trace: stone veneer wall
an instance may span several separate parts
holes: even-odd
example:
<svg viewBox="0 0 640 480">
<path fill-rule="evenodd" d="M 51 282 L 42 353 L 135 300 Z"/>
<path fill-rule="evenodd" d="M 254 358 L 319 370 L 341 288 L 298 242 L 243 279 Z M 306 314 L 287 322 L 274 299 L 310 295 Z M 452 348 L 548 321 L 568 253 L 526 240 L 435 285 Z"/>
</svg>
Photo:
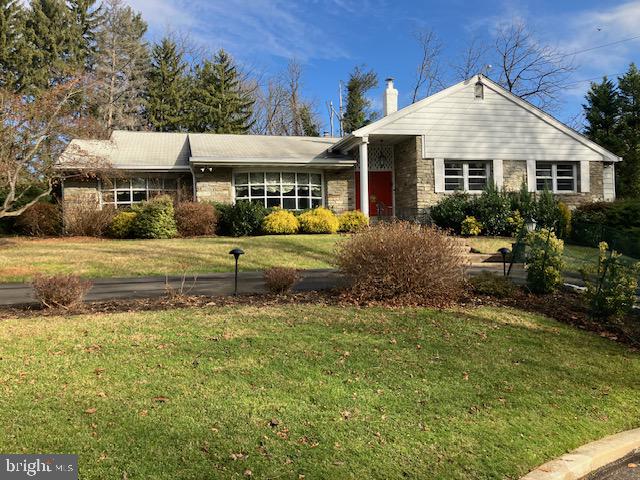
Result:
<svg viewBox="0 0 640 480">
<path fill-rule="evenodd" d="M 200 202 L 210 202 L 233 203 L 232 178 L 232 168 L 214 168 L 212 172 L 197 173 L 195 177 L 196 185 L 196 200 Z"/>
<path fill-rule="evenodd" d="M 575 207 L 581 204 L 591 202 L 604 201 L 603 162 L 590 162 L 590 192 L 586 193 L 564 194 L 557 195 L 557 198 L 566 204 L 570 207 Z"/>
<path fill-rule="evenodd" d="M 326 207 L 332 210 L 336 213 L 342 213 L 346 211 L 355 209 L 355 170 L 352 169 L 337 171 L 325 171 L 324 177 L 325 179 L 325 197 Z"/>
<path fill-rule="evenodd" d="M 75 206 L 81 206 L 94 205 L 98 210 L 100 201 L 99 195 L 98 182 L 97 180 L 65 180 L 63 190 L 63 208 L 71 208 Z"/>
<path fill-rule="evenodd" d="M 517 161 L 503 160 L 503 188 L 507 191 L 519 191 L 523 182 L 527 183 L 527 170 L 526 161 Z"/>
</svg>

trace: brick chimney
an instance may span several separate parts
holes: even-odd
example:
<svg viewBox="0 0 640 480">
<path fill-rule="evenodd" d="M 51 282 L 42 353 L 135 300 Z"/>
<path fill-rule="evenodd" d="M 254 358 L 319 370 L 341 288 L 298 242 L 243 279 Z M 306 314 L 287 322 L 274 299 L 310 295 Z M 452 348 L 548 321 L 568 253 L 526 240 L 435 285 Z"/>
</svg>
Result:
<svg viewBox="0 0 640 480">
<path fill-rule="evenodd" d="M 398 109 L 398 90 L 394 88 L 393 82 L 393 78 L 390 77 L 385 80 L 387 85 L 383 97 L 383 115 L 386 116 L 397 111 Z"/>
</svg>

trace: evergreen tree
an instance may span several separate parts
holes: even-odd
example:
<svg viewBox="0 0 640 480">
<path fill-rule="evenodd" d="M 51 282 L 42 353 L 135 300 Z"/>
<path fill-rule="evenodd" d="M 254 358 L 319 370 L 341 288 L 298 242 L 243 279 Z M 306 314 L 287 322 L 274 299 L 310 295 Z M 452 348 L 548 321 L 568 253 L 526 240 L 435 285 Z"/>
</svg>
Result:
<svg viewBox="0 0 640 480">
<path fill-rule="evenodd" d="M 350 76 L 347 86 L 347 97 L 346 108 L 343 120 L 343 127 L 345 132 L 349 133 L 370 123 L 376 118 L 375 112 L 370 112 L 371 102 L 365 97 L 368 91 L 377 86 L 378 82 L 376 73 L 371 70 L 367 72 L 363 71 L 360 67 L 355 67 Z"/>
<path fill-rule="evenodd" d="M 107 0 L 105 4 L 104 19 L 96 33 L 97 50 L 96 57 L 96 73 L 97 83 L 93 100 L 96 113 L 107 132 L 117 129 L 137 129 L 141 127 L 149 57 L 147 45 L 143 39 L 147 26 L 140 14 L 133 11 L 129 6 L 125 6 L 121 0 Z"/>
<path fill-rule="evenodd" d="M 74 75 L 76 67 L 72 59 L 75 48 L 72 31 L 69 27 L 72 23 L 71 15 L 63 0 L 32 0 L 30 9 L 27 14 L 25 28 L 25 39 L 29 46 L 29 56 L 23 60 L 25 69 L 22 81 L 22 90 L 30 92 L 36 92 L 64 82 Z"/>
<path fill-rule="evenodd" d="M 586 95 L 586 99 L 587 103 L 583 104 L 584 113 L 588 123 L 585 130 L 587 137 L 602 146 L 619 155 L 622 155 L 622 144 L 619 136 L 620 102 L 617 90 L 613 82 L 604 77 L 601 83 L 592 83 L 590 89 Z"/>
<path fill-rule="evenodd" d="M 252 125 L 252 111 L 255 100 L 250 93 L 245 89 L 236 66 L 231 58 L 224 50 L 220 50 L 211 61 L 207 60 L 196 67 L 193 81 L 192 94 L 192 113 L 190 125 L 191 130 L 201 132 L 236 134 L 246 134 Z"/>
<path fill-rule="evenodd" d="M 96 50 L 97 46 L 96 41 L 96 32 L 98 28 L 103 20 L 102 10 L 102 6 L 95 7 L 96 0 L 68 0 L 68 6 L 72 22 L 71 26 L 72 30 L 72 54 L 70 59 L 78 68 L 87 71 L 92 70 L 94 66 Z"/>
<path fill-rule="evenodd" d="M 300 119 L 302 126 L 302 135 L 307 136 L 320 136 L 320 126 L 316 118 L 314 118 L 314 114 L 309 104 L 304 104 L 299 110 Z"/>
<path fill-rule="evenodd" d="M 24 72 L 22 65 L 25 59 L 29 57 L 27 53 L 27 46 L 24 40 L 25 18 L 25 12 L 19 0 L 0 0 L 0 88 L 15 91 L 20 89 Z"/>
<path fill-rule="evenodd" d="M 183 58 L 183 53 L 172 39 L 165 38 L 153 47 L 151 55 L 151 65 L 148 76 L 145 111 L 150 128 L 157 131 L 168 132 L 185 130 L 187 123 L 184 106 L 188 82 L 185 76 L 187 65 Z"/>
<path fill-rule="evenodd" d="M 620 154 L 624 157 L 622 162 L 616 166 L 618 172 L 616 176 L 618 183 L 618 188 L 621 195 L 635 198 L 640 197 L 640 72 L 633 62 L 626 73 L 618 79 L 618 83 L 621 113 L 619 132 L 623 145 L 624 151 Z"/>
</svg>

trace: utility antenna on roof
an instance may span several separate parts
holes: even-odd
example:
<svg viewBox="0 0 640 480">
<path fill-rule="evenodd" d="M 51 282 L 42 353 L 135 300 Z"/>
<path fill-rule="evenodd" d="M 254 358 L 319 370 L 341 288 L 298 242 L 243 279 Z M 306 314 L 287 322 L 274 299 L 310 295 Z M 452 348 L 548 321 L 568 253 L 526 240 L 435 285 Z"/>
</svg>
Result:
<svg viewBox="0 0 640 480">
<path fill-rule="evenodd" d="M 340 79 L 339 84 L 339 113 L 340 137 L 342 137 L 344 132 L 343 131 L 343 107 L 342 86 L 342 82 Z"/>
</svg>

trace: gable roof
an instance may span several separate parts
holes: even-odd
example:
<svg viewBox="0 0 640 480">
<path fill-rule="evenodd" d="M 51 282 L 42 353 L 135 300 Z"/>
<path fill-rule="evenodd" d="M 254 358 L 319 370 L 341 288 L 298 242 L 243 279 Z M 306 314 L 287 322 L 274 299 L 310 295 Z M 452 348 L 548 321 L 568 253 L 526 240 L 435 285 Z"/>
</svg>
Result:
<svg viewBox="0 0 640 480">
<path fill-rule="evenodd" d="M 401 109 L 357 130 L 334 145 L 331 149 L 343 151 L 353 147 L 357 143 L 357 139 L 377 133 L 381 129 L 409 115 L 460 91 L 479 80 L 487 88 L 535 116 L 542 121 L 595 152 L 603 156 L 606 160 L 616 162 L 621 160 L 621 158 L 558 120 L 551 115 L 515 95 L 483 75 L 479 75 L 458 83 L 439 92 Z M 416 136 L 426 132 L 415 131 Z"/>
</svg>

